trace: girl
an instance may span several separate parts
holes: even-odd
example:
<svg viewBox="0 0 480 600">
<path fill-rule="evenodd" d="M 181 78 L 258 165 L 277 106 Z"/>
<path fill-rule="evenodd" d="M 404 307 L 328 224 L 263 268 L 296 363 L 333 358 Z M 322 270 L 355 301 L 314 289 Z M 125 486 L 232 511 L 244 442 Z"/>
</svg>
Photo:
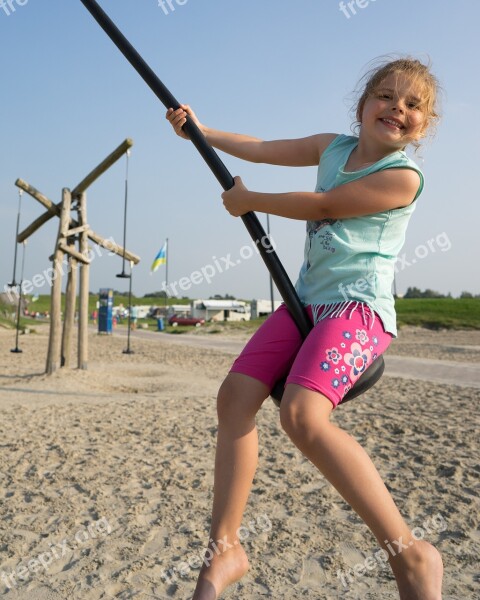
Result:
<svg viewBox="0 0 480 600">
<path fill-rule="evenodd" d="M 237 535 L 257 464 L 257 439 L 255 416 L 277 380 L 288 374 L 280 411 L 281 424 L 292 441 L 321 472 L 365 522 L 389 557 L 401 600 L 441 600 L 443 566 L 440 554 L 431 544 L 415 539 L 367 454 L 352 437 L 329 421 L 330 415 L 359 376 L 387 347 L 396 333 L 394 302 L 391 292 L 396 257 L 403 244 L 406 226 L 423 187 L 423 174 L 403 151 L 410 144 L 417 146 L 436 120 L 437 81 L 426 66 L 412 58 L 390 61 L 370 71 L 356 109 L 359 137 L 322 133 L 301 139 L 270 141 L 215 130 L 201 124 L 189 106 L 168 110 L 166 116 L 179 136 L 187 138 L 182 129 L 188 113 L 213 147 L 251 162 L 290 166 L 319 166 L 316 192 L 269 194 L 249 191 L 238 176 L 232 189 L 222 194 L 224 205 L 233 217 L 256 211 L 307 222 L 305 258 L 295 287 L 315 326 L 304 343 L 285 306 L 280 307 L 251 338 L 220 387 L 217 404 L 218 423 L 213 510 L 211 525 L 209 555 L 199 575 L 193 600 L 216 600 L 227 586 L 242 577 L 248 569 L 248 559 Z M 387 551 L 393 542 L 403 551 L 392 554 Z"/>
</svg>

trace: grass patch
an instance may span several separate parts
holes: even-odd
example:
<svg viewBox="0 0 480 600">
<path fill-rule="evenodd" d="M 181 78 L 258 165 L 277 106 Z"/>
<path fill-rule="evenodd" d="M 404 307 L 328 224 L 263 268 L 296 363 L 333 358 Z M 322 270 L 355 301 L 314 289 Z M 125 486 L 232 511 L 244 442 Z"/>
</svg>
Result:
<svg viewBox="0 0 480 600">
<path fill-rule="evenodd" d="M 395 307 L 397 312 L 397 322 L 399 326 L 408 325 L 423 327 L 431 329 L 480 329 L 480 298 L 444 298 L 432 299 L 428 298 L 408 299 L 396 299 Z"/>
<path fill-rule="evenodd" d="M 19 330 L 23 333 L 27 327 L 31 333 L 35 333 L 34 325 L 38 325 L 38 321 L 34 319 L 24 318 L 20 318 Z M 12 329 L 12 330 L 16 329 L 16 319 L 14 320 L 4 317 L 0 317 L 0 327 L 7 329 Z"/>
<path fill-rule="evenodd" d="M 0 327 L 2 327 L 6 329 L 14 329 L 15 327 L 15 322 L 9 319 L 2 317 L 0 317 Z"/>
<path fill-rule="evenodd" d="M 166 333 L 173 334 L 179 334 L 190 333 L 196 329 L 194 326 L 186 326 L 178 325 L 175 327 L 168 325 L 167 325 L 164 330 Z"/>
</svg>

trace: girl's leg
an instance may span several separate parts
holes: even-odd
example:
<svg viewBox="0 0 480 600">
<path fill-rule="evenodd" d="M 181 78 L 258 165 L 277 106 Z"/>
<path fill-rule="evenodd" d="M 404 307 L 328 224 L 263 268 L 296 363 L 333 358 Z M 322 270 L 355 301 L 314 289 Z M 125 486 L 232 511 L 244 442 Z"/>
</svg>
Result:
<svg viewBox="0 0 480 600">
<path fill-rule="evenodd" d="M 257 465 L 258 445 L 255 417 L 263 402 L 268 396 L 272 385 L 288 372 L 302 343 L 302 338 L 288 310 L 283 304 L 267 319 L 250 340 L 234 363 L 219 391 L 217 404 L 218 418 L 218 429 L 215 468 L 214 497 L 209 547 L 198 580 L 193 600 L 215 600 L 227 585 L 239 579 L 248 569 L 248 560 L 237 536 Z"/>
<path fill-rule="evenodd" d="M 295 444 L 332 484 L 369 527 L 383 549 L 387 551 L 392 569 L 396 578 L 401 600 L 441 600 L 442 570 L 441 557 L 434 547 L 426 542 L 415 540 L 375 467 L 362 447 L 348 434 L 329 421 L 333 405 L 324 395 L 295 384 L 288 384 L 281 405 L 280 414 L 282 426 Z M 395 551 L 395 558 L 386 544 Z"/>
<path fill-rule="evenodd" d="M 258 453 L 258 441 L 255 423 L 255 416 L 269 392 L 268 386 L 251 377 L 238 373 L 230 373 L 223 383 L 219 391 L 217 404 L 218 418 L 218 431 L 215 463 L 214 496 L 209 547 L 202 566 L 193 598 L 195 600 L 216 600 L 226 587 L 243 576 L 248 568 L 248 560 L 237 536 L 257 465 Z"/>
</svg>

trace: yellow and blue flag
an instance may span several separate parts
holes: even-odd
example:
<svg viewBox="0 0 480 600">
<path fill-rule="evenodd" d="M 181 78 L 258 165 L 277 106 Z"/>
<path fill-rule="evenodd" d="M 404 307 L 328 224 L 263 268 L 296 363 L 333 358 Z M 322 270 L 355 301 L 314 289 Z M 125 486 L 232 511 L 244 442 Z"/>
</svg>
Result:
<svg viewBox="0 0 480 600">
<path fill-rule="evenodd" d="M 151 266 L 151 271 L 152 273 L 156 271 L 160 265 L 165 264 L 166 264 L 167 260 L 167 242 L 166 240 L 163 246 L 159 251 L 156 256 Z"/>
</svg>

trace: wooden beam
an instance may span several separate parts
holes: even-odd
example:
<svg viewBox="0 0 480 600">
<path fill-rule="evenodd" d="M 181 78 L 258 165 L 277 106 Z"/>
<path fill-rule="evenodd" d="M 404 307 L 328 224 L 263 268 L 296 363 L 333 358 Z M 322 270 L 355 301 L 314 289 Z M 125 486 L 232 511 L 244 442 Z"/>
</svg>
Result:
<svg viewBox="0 0 480 600">
<path fill-rule="evenodd" d="M 58 247 L 65 253 L 74 258 L 83 264 L 89 265 L 92 261 L 84 256 L 79 252 L 71 245 L 64 242 L 59 242 Z"/>
<path fill-rule="evenodd" d="M 15 183 L 15 185 L 29 194 L 47 208 L 47 212 L 41 215 L 28 227 L 19 234 L 16 242 L 21 243 L 24 241 L 45 223 L 49 221 L 55 215 L 60 216 L 61 203 L 56 204 L 20 178 Z M 76 186 L 72 192 L 72 199 L 75 199 L 84 191 L 125 153 L 133 146 L 133 140 L 128 138 L 119 146 Z"/>
<path fill-rule="evenodd" d="M 109 168 L 124 154 L 133 146 L 133 139 L 128 138 L 117 147 L 117 148 L 85 177 L 72 191 L 72 198 L 76 198 L 82 194 L 85 190 Z"/>
<path fill-rule="evenodd" d="M 15 183 L 16 186 L 23 190 L 47 208 L 47 212 L 40 216 L 18 235 L 17 242 L 22 243 L 40 227 L 53 216 L 60 216 L 62 203 L 56 204 L 35 188 L 20 178 Z M 79 225 L 77 220 L 70 218 L 69 226 L 68 237 L 87 230 L 87 235 L 92 241 L 110 251 L 122 257 L 125 255 L 126 260 L 132 261 L 136 264 L 140 263 L 140 258 L 122 247 L 111 240 L 107 240 L 98 234 L 89 229 L 88 225 Z"/>
<path fill-rule="evenodd" d="M 105 239 L 91 230 L 88 230 L 87 234 L 89 238 L 95 243 L 100 246 L 106 249 L 123 258 L 124 254 L 124 248 L 109 239 Z M 134 262 L 134 264 L 138 264 L 141 259 L 136 255 L 132 253 L 125 249 L 125 258 L 131 262 Z M 48 260 L 52 261 L 55 255 L 51 255 Z"/>
<path fill-rule="evenodd" d="M 68 230 L 67 235 L 68 238 L 83 232 L 84 231 L 89 230 L 89 226 L 87 225 L 82 225 Z"/>
<path fill-rule="evenodd" d="M 19 178 L 16 180 L 15 185 L 27 193 L 43 205 L 48 210 L 36 219 L 18 235 L 17 240 L 18 243 L 22 243 L 31 235 L 45 223 L 55 216 L 60 216 L 62 202 L 55 204 L 47 197 L 23 180 Z"/>
<path fill-rule="evenodd" d="M 47 211 L 47 212 L 41 215 L 36 219 L 26 228 L 21 232 L 19 234 L 17 238 L 17 243 L 22 243 L 36 231 L 44 224 L 50 220 L 57 213 L 52 213 Z"/>
<path fill-rule="evenodd" d="M 51 215 L 60 215 L 61 203 L 56 204 L 34 187 L 29 184 L 20 178 L 18 178 L 15 183 L 16 186 L 24 191 L 42 204 L 48 211 L 54 213 Z"/>
<path fill-rule="evenodd" d="M 113 241 L 109 239 L 105 239 L 91 230 L 88 231 L 88 237 L 94 242 L 100 246 L 122 257 L 125 255 L 126 260 L 133 262 L 137 265 L 140 261 L 140 257 L 128 251 L 123 249 L 123 247 L 117 244 Z"/>
<path fill-rule="evenodd" d="M 62 202 L 56 204 L 28 183 L 21 179 L 17 179 L 15 185 L 30 195 L 44 206 L 48 211 L 40 216 L 21 232 L 18 235 L 17 242 L 22 243 L 51 218 L 56 215 L 60 216 Z M 123 247 L 110 240 L 106 240 L 102 237 L 89 229 L 87 225 L 79 225 L 75 219 L 71 218 L 69 224 L 70 229 L 68 232 L 67 237 L 84 231 L 88 229 L 88 237 L 94 242 L 108 250 L 136 264 L 140 263 L 140 258 L 127 250 L 124 251 Z"/>
</svg>

